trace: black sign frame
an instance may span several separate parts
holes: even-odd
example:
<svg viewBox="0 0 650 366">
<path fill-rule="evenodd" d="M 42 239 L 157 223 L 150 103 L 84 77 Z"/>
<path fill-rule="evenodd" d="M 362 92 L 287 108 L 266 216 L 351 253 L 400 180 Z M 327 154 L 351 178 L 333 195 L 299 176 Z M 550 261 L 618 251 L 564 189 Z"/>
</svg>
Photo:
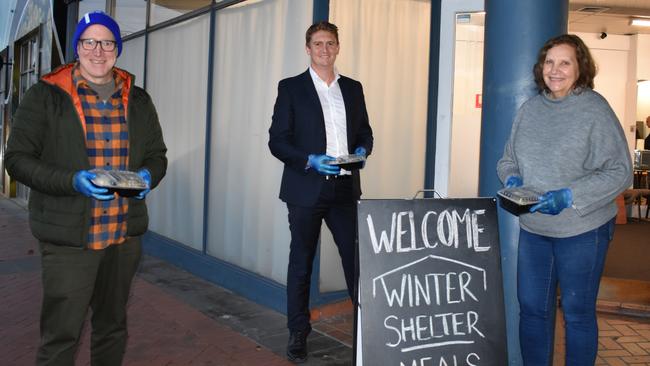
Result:
<svg viewBox="0 0 650 366">
<path fill-rule="evenodd" d="M 357 305 L 355 309 L 355 364 L 359 366 L 502 366 L 508 364 L 503 292 L 496 200 L 492 198 L 472 198 L 468 199 L 361 200 L 358 204 L 358 239 L 359 279 Z"/>
</svg>

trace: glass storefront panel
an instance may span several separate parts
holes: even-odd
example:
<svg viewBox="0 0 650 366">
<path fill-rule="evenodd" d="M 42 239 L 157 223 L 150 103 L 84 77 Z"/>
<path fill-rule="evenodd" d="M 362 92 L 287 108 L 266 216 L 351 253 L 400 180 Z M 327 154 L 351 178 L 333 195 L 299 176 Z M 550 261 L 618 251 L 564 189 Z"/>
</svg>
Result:
<svg viewBox="0 0 650 366">
<path fill-rule="evenodd" d="M 150 17 L 150 25 L 154 25 L 177 17 L 194 10 L 210 5 L 213 2 L 210 0 L 151 0 Z"/>
<path fill-rule="evenodd" d="M 8 98 L 9 92 L 9 73 L 11 65 L 9 65 L 8 61 L 8 48 L 0 53 L 0 61 L 2 64 L 0 67 L 0 104 L 4 102 Z"/>
<path fill-rule="evenodd" d="M 146 1 L 142 0 L 116 0 L 116 3 L 114 11 L 115 18 L 120 27 L 122 37 L 145 29 L 146 21 Z"/>
<path fill-rule="evenodd" d="M 0 195 L 4 193 L 5 187 L 4 158 L 5 136 L 4 137 L 5 114 L 5 105 L 2 98 L 0 99 Z"/>
<path fill-rule="evenodd" d="M 156 189 L 152 191 L 147 200 L 150 220 L 149 228 L 159 234 L 195 249 L 201 250 L 203 241 L 203 216 L 205 157 L 206 115 L 207 101 L 205 96 L 207 92 L 208 49 L 210 18 L 209 13 L 199 17 L 150 33 L 147 48 L 147 90 L 150 94 L 156 107 L 168 150 L 167 155 L 169 163 L 166 177 Z"/>
<path fill-rule="evenodd" d="M 5 127 L 7 115 L 6 114 L 6 102 L 8 98 L 9 88 L 8 78 L 9 79 L 10 66 L 7 61 L 8 57 L 8 48 L 5 48 L 0 54 L 0 61 L 2 64 L 0 67 L 0 195 L 5 192 L 5 184 L 4 159 L 4 151 L 6 139 L 5 136 Z"/>
<path fill-rule="evenodd" d="M 135 76 L 135 85 L 142 87 L 144 84 L 144 61 L 145 39 L 144 35 L 124 42 L 121 56 L 117 60 L 116 66 L 126 70 Z"/>
<path fill-rule="evenodd" d="M 19 58 L 20 56 L 19 69 L 20 74 L 19 81 L 19 100 L 21 100 L 25 92 L 38 81 L 39 73 L 39 39 L 38 32 L 34 31 L 32 34 L 22 41 L 20 45 Z M 16 199 L 27 201 L 29 197 L 30 188 L 20 183 L 16 184 Z"/>
<path fill-rule="evenodd" d="M 371 126 L 373 130 L 374 144 L 372 154 L 361 174 L 363 198 L 410 198 L 423 187 L 425 162 L 429 56 L 429 37 L 431 25 L 431 1 L 419 0 L 330 0 L 329 19 L 339 27 L 340 52 L 336 61 L 337 68 L 341 74 L 354 78 L 362 83 Z M 345 289 L 337 248 L 328 229 L 321 230 L 320 284 L 321 292 Z"/>
<path fill-rule="evenodd" d="M 79 21 L 86 13 L 99 10 L 104 11 L 106 10 L 106 0 L 84 0 L 79 2 L 78 19 Z"/>
<path fill-rule="evenodd" d="M 286 276 L 290 239 L 286 206 L 278 197 L 283 165 L 268 152 L 268 132 L 279 80 L 305 72 L 309 60 L 304 50 L 304 34 L 312 19 L 312 1 L 266 0 L 261 1 L 248 1 L 217 11 L 215 26 L 215 52 L 212 109 L 210 175 L 207 238 L 207 253 L 282 284 L 286 283 Z"/>
<path fill-rule="evenodd" d="M 19 96 L 22 97 L 27 90 L 38 81 L 39 46 L 38 39 L 36 36 L 25 41 L 20 47 L 20 83 Z"/>
</svg>

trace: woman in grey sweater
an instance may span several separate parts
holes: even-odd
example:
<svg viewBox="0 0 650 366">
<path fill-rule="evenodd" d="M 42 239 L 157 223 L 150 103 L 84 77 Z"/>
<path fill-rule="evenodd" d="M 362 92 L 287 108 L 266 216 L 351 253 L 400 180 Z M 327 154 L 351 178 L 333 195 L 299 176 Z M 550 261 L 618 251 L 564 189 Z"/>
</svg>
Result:
<svg viewBox="0 0 650 366">
<path fill-rule="evenodd" d="M 520 344 L 525 365 L 550 365 L 553 359 L 555 300 L 558 281 L 560 285 L 566 333 L 566 365 L 594 365 L 598 346 L 598 333 L 595 306 L 600 279 L 608 246 L 613 234 L 614 218 L 617 212 L 615 197 L 632 184 L 631 159 L 622 127 L 607 101 L 592 89 L 596 68 L 589 51 L 581 39 L 574 35 L 562 35 L 551 39 L 541 48 L 533 72 L 540 93 L 523 104 L 513 124 L 511 135 L 496 169 L 505 187 L 527 186 L 544 193 L 537 204 L 520 217 L 520 233 L 518 255 L 518 296 L 520 307 Z"/>
</svg>

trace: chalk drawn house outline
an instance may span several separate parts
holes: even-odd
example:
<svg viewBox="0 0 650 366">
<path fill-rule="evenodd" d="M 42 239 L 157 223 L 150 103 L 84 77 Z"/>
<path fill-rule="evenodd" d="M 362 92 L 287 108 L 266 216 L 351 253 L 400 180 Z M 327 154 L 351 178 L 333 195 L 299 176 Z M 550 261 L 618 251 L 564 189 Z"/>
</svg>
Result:
<svg viewBox="0 0 650 366">
<path fill-rule="evenodd" d="M 483 277 L 483 286 L 484 291 L 487 291 L 487 277 L 486 270 L 482 268 L 460 261 L 444 257 L 433 255 L 428 255 L 422 258 L 393 269 L 378 276 L 373 279 L 373 298 L 377 298 L 376 297 L 377 280 L 381 279 L 386 276 L 402 270 L 403 269 L 413 266 L 419 263 L 428 259 L 435 259 L 450 262 L 473 269 L 482 273 Z"/>
</svg>

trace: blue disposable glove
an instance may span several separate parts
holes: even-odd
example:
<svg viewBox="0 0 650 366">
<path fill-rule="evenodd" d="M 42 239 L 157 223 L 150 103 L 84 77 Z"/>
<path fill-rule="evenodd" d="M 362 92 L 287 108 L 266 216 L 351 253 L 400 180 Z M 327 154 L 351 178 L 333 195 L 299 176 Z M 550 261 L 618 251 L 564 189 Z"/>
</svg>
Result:
<svg viewBox="0 0 650 366">
<path fill-rule="evenodd" d="M 563 188 L 563 189 L 547 192 L 540 197 L 540 201 L 530 209 L 530 212 L 538 212 L 546 214 L 555 215 L 559 214 L 562 210 L 571 206 L 573 201 L 572 192 L 569 188 Z"/>
<path fill-rule="evenodd" d="M 521 177 L 516 175 L 511 175 L 506 179 L 505 184 L 505 188 L 508 188 L 519 187 L 523 185 L 523 181 Z"/>
<path fill-rule="evenodd" d="M 366 158 L 367 154 L 366 149 L 363 147 L 357 147 L 355 150 L 354 154 L 357 155 L 361 156 L 365 158 Z M 365 161 L 364 161 L 361 166 L 361 168 L 362 170 L 365 166 Z"/>
<path fill-rule="evenodd" d="M 73 178 L 73 188 L 78 192 L 85 196 L 98 200 L 105 201 L 114 199 L 115 197 L 114 193 L 108 193 L 108 190 L 105 188 L 99 187 L 93 184 L 91 180 L 97 176 L 95 174 L 86 170 L 81 170 L 76 173 Z"/>
<path fill-rule="evenodd" d="M 140 170 L 136 173 L 147 183 L 147 188 L 134 197 L 136 199 L 141 200 L 145 198 L 147 194 L 151 191 L 151 175 L 149 171 L 144 168 Z"/>
<path fill-rule="evenodd" d="M 327 164 L 324 162 L 334 160 L 332 157 L 324 154 L 320 155 L 312 154 L 308 156 L 308 167 L 315 169 L 319 174 L 326 175 L 338 175 L 340 172 L 340 167 L 333 165 Z"/>
</svg>

